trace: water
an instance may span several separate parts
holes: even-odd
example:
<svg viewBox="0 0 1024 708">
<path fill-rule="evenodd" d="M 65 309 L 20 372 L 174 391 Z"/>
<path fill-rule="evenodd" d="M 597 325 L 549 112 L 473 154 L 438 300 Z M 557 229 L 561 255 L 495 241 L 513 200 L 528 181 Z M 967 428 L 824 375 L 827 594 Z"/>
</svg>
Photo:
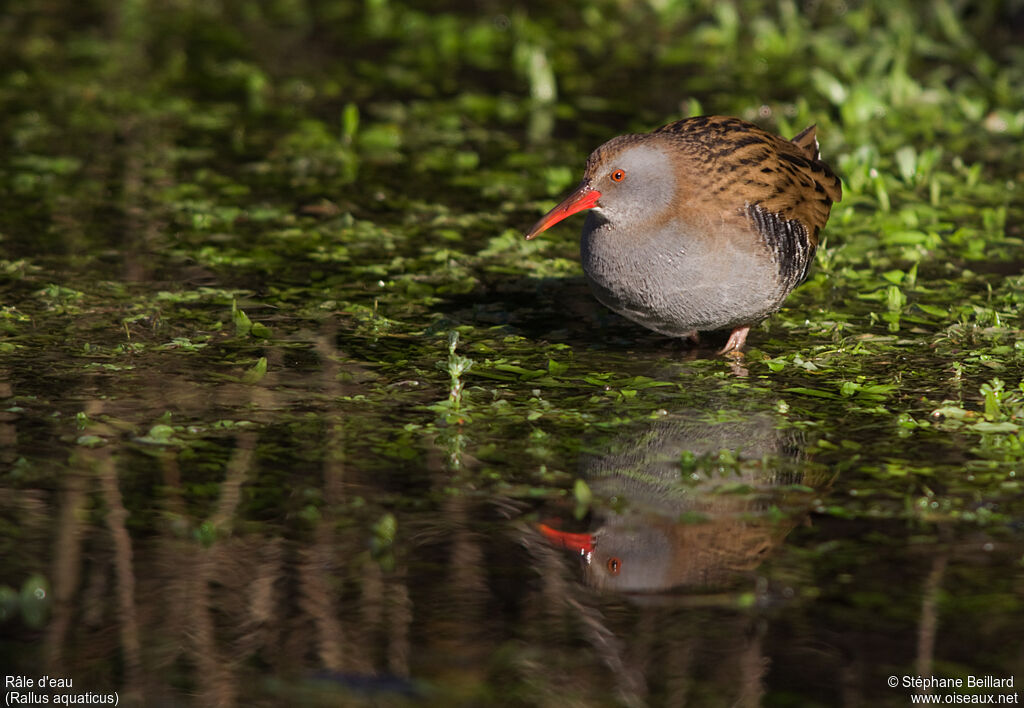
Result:
<svg viewBox="0 0 1024 708">
<path fill-rule="evenodd" d="M 5 623 L 4 655 L 8 673 L 68 678 L 75 688 L 45 692 L 50 696 L 113 692 L 133 705 L 541 705 L 566 701 L 590 705 L 776 705 L 905 704 L 909 689 L 887 687 L 888 676 L 1012 676 L 1019 658 L 1019 573 L 1008 573 L 1022 552 L 1018 528 L 968 529 L 895 520 L 842 520 L 818 513 L 846 485 L 803 457 L 800 435 L 779 431 L 768 414 L 709 424 L 697 413 L 675 416 L 606 440 L 586 441 L 578 472 L 595 494 L 611 501 L 578 517 L 571 497 L 532 501 L 530 492 L 487 481 L 484 464 L 417 439 L 409 459 L 363 465 L 365 443 L 346 432 L 345 417 L 283 412 L 290 397 L 279 389 L 255 389 L 247 400 L 226 386 L 207 399 L 277 423 L 210 436 L 191 449 L 132 442 L 80 449 L 63 461 L 56 486 L 22 483 L 5 496 L 7 578 L 27 580 L 18 610 Z M 739 449 L 731 463 L 705 457 L 680 479 L 680 454 Z M 167 383 L 160 387 L 167 404 L 186 398 Z M 32 582 L 44 582 L 45 599 L 26 595 Z M 98 418 L 105 402 L 93 401 L 85 408 Z"/>
</svg>

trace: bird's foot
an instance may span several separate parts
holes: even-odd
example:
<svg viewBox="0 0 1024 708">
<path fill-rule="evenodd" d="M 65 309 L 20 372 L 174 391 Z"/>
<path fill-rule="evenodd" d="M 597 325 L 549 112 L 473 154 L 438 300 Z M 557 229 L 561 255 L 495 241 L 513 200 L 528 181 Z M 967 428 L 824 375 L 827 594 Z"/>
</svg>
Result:
<svg viewBox="0 0 1024 708">
<path fill-rule="evenodd" d="M 717 354 L 724 355 L 728 354 L 735 357 L 743 357 L 741 350 L 745 343 L 746 338 L 749 332 L 750 326 L 736 328 L 732 331 L 726 344 Z"/>
</svg>

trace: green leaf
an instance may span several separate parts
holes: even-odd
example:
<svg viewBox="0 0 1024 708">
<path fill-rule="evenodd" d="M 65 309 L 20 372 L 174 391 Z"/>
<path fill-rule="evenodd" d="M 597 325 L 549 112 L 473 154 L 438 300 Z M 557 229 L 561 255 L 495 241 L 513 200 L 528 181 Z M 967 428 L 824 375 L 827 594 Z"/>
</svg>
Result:
<svg viewBox="0 0 1024 708">
<path fill-rule="evenodd" d="M 342 126 L 342 138 L 347 143 L 351 143 L 355 136 L 358 130 L 359 120 L 359 111 L 357 106 L 352 103 L 347 103 L 343 109 L 341 122 Z"/>
<path fill-rule="evenodd" d="M 548 359 L 548 372 L 552 375 L 556 376 L 561 375 L 567 372 L 569 368 L 569 364 L 558 362 L 552 359 Z"/>
<path fill-rule="evenodd" d="M 941 307 L 919 303 L 915 306 L 927 314 L 944 318 L 950 315 L 949 309 Z"/>
<path fill-rule="evenodd" d="M 241 337 L 247 336 L 252 328 L 252 323 L 250 319 L 237 305 L 237 300 L 232 300 L 232 318 L 235 325 L 235 332 L 236 336 Z"/>
<path fill-rule="evenodd" d="M 243 383 L 254 384 L 260 381 L 265 375 L 267 371 L 267 361 L 266 357 L 261 357 L 253 366 L 246 371 L 242 378 Z"/>
<path fill-rule="evenodd" d="M 836 399 L 841 397 L 834 393 L 817 389 L 802 387 L 795 387 L 791 388 L 783 389 L 783 391 L 821 398 Z"/>
<path fill-rule="evenodd" d="M 1010 422 L 993 423 L 982 421 L 969 426 L 969 429 L 981 433 L 993 433 L 1016 432 L 1020 426 Z"/>
<path fill-rule="evenodd" d="M 908 145 L 897 150 L 895 154 L 898 169 L 903 181 L 909 184 L 913 184 L 917 173 L 917 153 L 914 147 Z"/>
<path fill-rule="evenodd" d="M 811 72 L 811 81 L 815 89 L 829 100 L 836 105 L 841 105 L 846 101 L 848 94 L 846 87 L 833 75 L 821 68 L 815 67 Z"/>
<path fill-rule="evenodd" d="M 932 411 L 932 416 L 940 416 L 955 420 L 962 420 L 966 418 L 973 417 L 975 414 L 960 407 L 952 406 L 945 406 Z"/>
<path fill-rule="evenodd" d="M 384 513 L 372 527 L 375 542 L 381 547 L 390 546 L 394 541 L 397 531 L 397 519 L 392 513 Z"/>
<path fill-rule="evenodd" d="M 174 436 L 175 431 L 172 426 L 164 424 L 158 424 L 151 427 L 146 436 L 142 438 L 143 441 L 155 444 L 173 444 L 176 442 Z"/>
<path fill-rule="evenodd" d="M 102 437 L 95 435 L 81 435 L 76 440 L 76 444 L 87 447 L 98 447 L 104 445 L 105 441 Z"/>
</svg>

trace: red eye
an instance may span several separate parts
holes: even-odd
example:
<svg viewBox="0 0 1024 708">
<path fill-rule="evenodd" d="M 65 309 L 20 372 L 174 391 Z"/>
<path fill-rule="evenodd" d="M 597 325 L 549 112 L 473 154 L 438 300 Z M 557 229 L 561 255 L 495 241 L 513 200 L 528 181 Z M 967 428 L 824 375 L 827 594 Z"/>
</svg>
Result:
<svg viewBox="0 0 1024 708">
<path fill-rule="evenodd" d="M 616 169 L 611 173 L 610 177 L 612 181 L 617 182 L 621 182 L 625 177 L 625 171 L 621 169 Z"/>
<path fill-rule="evenodd" d="M 619 574 L 621 570 L 621 561 L 616 557 L 612 557 L 607 560 L 606 566 L 608 570 L 611 575 L 615 576 Z"/>
</svg>

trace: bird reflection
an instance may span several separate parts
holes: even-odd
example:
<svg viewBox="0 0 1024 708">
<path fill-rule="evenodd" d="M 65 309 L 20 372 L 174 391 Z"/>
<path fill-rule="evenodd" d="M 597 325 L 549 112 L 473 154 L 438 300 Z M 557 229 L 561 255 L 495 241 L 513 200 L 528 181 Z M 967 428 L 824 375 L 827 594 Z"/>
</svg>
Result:
<svg viewBox="0 0 1024 708">
<path fill-rule="evenodd" d="M 550 544 L 578 553 L 583 560 L 584 582 L 598 589 L 627 593 L 658 593 L 674 589 L 709 590 L 726 588 L 748 577 L 806 514 L 815 492 L 817 474 L 801 465 L 799 434 L 779 427 L 780 420 L 770 414 L 758 413 L 746 417 L 734 416 L 727 420 L 711 420 L 696 414 L 661 421 L 641 433 L 614 439 L 601 454 L 585 457 L 580 472 L 595 493 L 620 511 L 604 508 L 592 512 L 588 531 L 571 531 L 571 524 L 550 518 L 537 527 Z"/>
</svg>

